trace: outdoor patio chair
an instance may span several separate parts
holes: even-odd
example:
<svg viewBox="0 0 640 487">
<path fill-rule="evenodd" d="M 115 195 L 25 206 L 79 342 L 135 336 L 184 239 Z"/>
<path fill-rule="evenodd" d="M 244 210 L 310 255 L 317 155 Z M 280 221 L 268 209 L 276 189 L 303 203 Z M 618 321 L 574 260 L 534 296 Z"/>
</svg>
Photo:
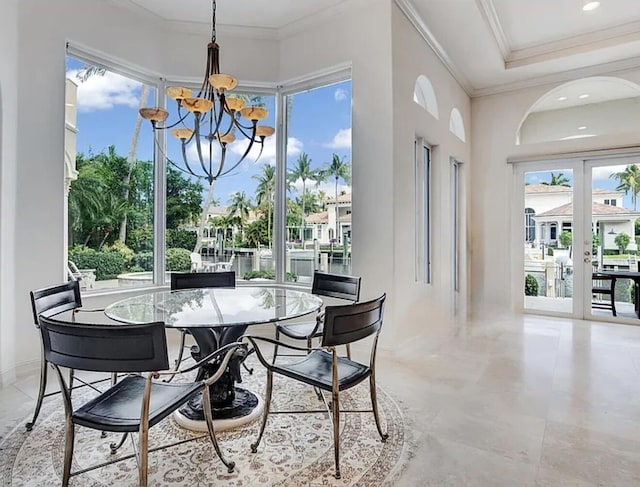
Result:
<svg viewBox="0 0 640 487">
<path fill-rule="evenodd" d="M 200 288 L 235 288 L 236 280 L 234 271 L 229 272 L 210 272 L 188 273 L 171 273 L 171 290 L 195 289 Z M 187 330 L 185 329 L 180 329 L 180 342 L 178 356 L 175 362 L 175 370 L 177 370 L 183 359 Z"/>
<path fill-rule="evenodd" d="M 616 317 L 617 313 L 615 303 L 615 291 L 616 277 L 614 276 L 594 272 L 592 275 L 592 308 L 611 310 L 614 317 Z"/>
<path fill-rule="evenodd" d="M 313 278 L 312 288 L 311 292 L 315 295 L 341 299 L 355 303 L 359 300 L 361 281 L 360 277 L 349 276 L 334 274 L 315 272 Z M 323 321 L 323 316 L 321 311 L 316 317 L 315 321 L 309 322 L 282 324 L 276 325 L 276 330 L 275 339 L 279 342 L 281 333 L 282 334 L 295 340 L 306 340 L 308 349 L 311 349 L 312 343 L 312 339 L 322 337 L 323 331 L 322 325 Z M 277 359 L 278 353 L 278 347 L 276 346 L 273 353 L 273 363 Z M 351 359 L 350 349 L 350 345 L 347 343 L 347 357 Z"/>
<path fill-rule="evenodd" d="M 76 279 L 63 284 L 41 289 L 30 292 L 33 316 L 35 326 L 39 329 L 39 316 L 44 315 L 48 317 L 71 311 L 73 320 L 76 313 L 81 311 L 86 312 L 104 311 L 100 309 L 82 309 L 82 303 L 80 291 L 80 282 Z M 46 394 L 48 365 L 44 355 L 44 350 L 41 346 L 40 377 L 39 390 L 33 417 L 31 421 L 26 424 L 27 431 L 31 431 L 39 415 L 44 398 L 61 392 L 59 391 Z M 77 387 L 90 386 L 110 379 L 106 378 L 88 383 L 76 378 L 82 385 Z M 73 390 L 74 372 L 72 368 L 69 372 L 69 387 Z"/>
<path fill-rule="evenodd" d="M 264 413 L 257 440 L 251 446 L 251 450 L 255 453 L 263 435 L 268 415 L 307 412 L 311 413 L 328 412 L 323 410 L 303 411 L 270 411 L 273 385 L 273 374 L 279 374 L 321 390 L 331 392 L 331 407 L 327 407 L 332 417 L 335 466 L 335 477 L 340 478 L 339 448 L 340 438 L 340 413 L 365 412 L 373 413 L 378 432 L 383 443 L 389 436 L 382 431 L 378 410 L 375 376 L 375 362 L 378 337 L 382 326 L 385 294 L 378 298 L 371 301 L 347 305 L 326 307 L 323 321 L 322 348 L 312 349 L 310 353 L 299 361 L 280 365 L 272 363 L 266 359 L 258 346 L 257 342 L 261 341 L 297 350 L 307 350 L 264 337 L 245 335 L 244 338 L 251 342 L 259 361 L 267 368 L 267 378 Z M 340 392 L 355 386 L 368 378 L 369 382 L 372 410 L 340 411 Z M 371 346 L 369 364 L 364 364 L 337 355 L 336 346 L 349 344 L 371 336 L 375 335 Z"/>
<path fill-rule="evenodd" d="M 169 368 L 164 323 L 158 322 L 145 324 L 112 326 L 96 324 L 74 323 L 40 316 L 40 328 L 43 339 L 45 358 L 55 369 L 63 394 L 65 409 L 65 445 L 62 486 L 67 487 L 71 476 L 131 458 L 137 457 L 139 482 L 140 487 L 147 487 L 148 453 L 182 443 L 186 440 L 148 449 L 148 430 L 197 394 L 202 391 L 208 435 L 218 456 L 231 474 L 236 464 L 225 459 L 217 443 L 213 423 L 209 387 L 221 377 L 233 355 L 239 353 L 246 355 L 246 345 L 235 343 L 220 349 L 206 357 L 200 362 L 182 371 L 160 372 Z M 74 443 L 74 434 L 76 425 L 98 430 L 124 433 L 119 445 L 110 447 L 113 454 L 123 444 L 129 432 L 139 432 L 137 452 L 75 472 L 71 472 Z M 70 391 L 59 367 L 65 367 L 89 371 L 131 373 L 115 385 L 74 410 L 71 400 Z M 205 362 L 218 364 L 217 370 L 209 379 L 174 384 L 153 380 L 165 375 L 175 375 L 192 371 Z M 140 374 L 148 371 L 146 377 Z M 197 436 L 193 440 L 205 437 Z"/>
<path fill-rule="evenodd" d="M 235 252 L 231 257 L 229 261 L 225 262 L 221 262 L 213 263 L 213 271 L 216 272 L 220 272 L 231 271 L 232 269 L 235 258 Z"/>
</svg>

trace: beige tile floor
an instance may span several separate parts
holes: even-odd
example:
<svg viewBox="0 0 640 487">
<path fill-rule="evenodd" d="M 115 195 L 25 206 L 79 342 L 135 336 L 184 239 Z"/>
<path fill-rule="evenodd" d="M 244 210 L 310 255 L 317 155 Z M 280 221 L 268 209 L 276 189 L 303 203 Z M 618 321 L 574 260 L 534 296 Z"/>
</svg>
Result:
<svg viewBox="0 0 640 487">
<path fill-rule="evenodd" d="M 399 358 L 381 350 L 378 366 L 378 383 L 400 404 L 410 429 L 414 453 L 397 486 L 578 487 L 636 487 L 640 485 L 640 327 L 558 319 L 525 315 L 486 321 L 477 320 L 461 326 L 452 337 L 435 349 L 430 345 L 427 330 L 423 343 L 413 343 L 410 352 Z M 37 374 L 29 374 L 16 384 L 0 390 L 0 438 L 5 435 L 9 426 L 32 409 L 37 390 Z"/>
</svg>

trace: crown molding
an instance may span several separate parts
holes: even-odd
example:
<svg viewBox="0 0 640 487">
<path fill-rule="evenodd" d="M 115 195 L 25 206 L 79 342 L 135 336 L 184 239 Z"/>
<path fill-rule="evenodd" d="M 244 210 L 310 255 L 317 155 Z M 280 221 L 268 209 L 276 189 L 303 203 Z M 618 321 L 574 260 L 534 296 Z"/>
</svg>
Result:
<svg viewBox="0 0 640 487">
<path fill-rule="evenodd" d="M 424 22 L 409 0 L 393 0 L 401 11 L 421 36 L 437 56 L 449 72 L 468 95 L 472 93 L 474 89 L 468 78 L 464 74 L 456 65 L 436 38 Z"/>
<path fill-rule="evenodd" d="M 512 53 L 509 41 L 498 16 L 493 0 L 476 0 L 476 3 L 485 21 L 489 27 L 492 33 L 504 60 L 506 60 Z"/>
<path fill-rule="evenodd" d="M 566 57 L 591 51 L 640 40 L 640 21 L 634 21 L 614 27 L 540 44 L 520 49 L 512 50 L 505 58 L 505 69 L 510 69 L 559 58 Z"/>
<path fill-rule="evenodd" d="M 500 94 L 507 92 L 539 86 L 551 85 L 587 77 L 616 74 L 627 72 L 633 70 L 637 70 L 640 66 L 640 56 L 587 67 L 569 70 L 544 76 L 536 77 L 514 82 L 491 86 L 474 90 L 470 95 L 472 98 Z"/>
</svg>

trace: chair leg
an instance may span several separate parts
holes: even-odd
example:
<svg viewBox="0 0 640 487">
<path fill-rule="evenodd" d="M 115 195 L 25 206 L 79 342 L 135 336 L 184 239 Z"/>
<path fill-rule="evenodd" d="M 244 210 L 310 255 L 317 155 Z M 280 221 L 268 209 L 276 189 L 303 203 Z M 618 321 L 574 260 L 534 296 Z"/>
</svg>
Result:
<svg viewBox="0 0 640 487">
<path fill-rule="evenodd" d="M 128 432 L 125 432 L 122 436 L 120 440 L 117 444 L 114 442 L 110 444 L 110 450 L 111 454 L 115 454 L 119 448 L 123 445 L 126 440 L 128 436 Z"/>
<path fill-rule="evenodd" d="M 26 424 L 26 430 L 31 431 L 35 423 L 40 412 L 44 397 L 46 388 L 47 380 L 47 365 L 48 365 L 43 356 L 41 358 L 41 365 L 40 378 L 39 391 L 34 413 L 32 420 Z"/>
<path fill-rule="evenodd" d="M 273 356 L 272 362 L 274 365 L 277 358 L 278 348 L 278 344 L 274 345 Z M 277 341 L 281 340 L 280 339 L 280 332 L 278 328 L 276 326 L 275 339 Z"/>
<path fill-rule="evenodd" d="M 377 429 L 383 443 L 388 439 L 388 434 L 382 432 L 379 415 L 378 408 L 376 386 L 375 378 L 375 374 L 373 371 L 369 378 L 370 382 L 370 393 L 372 405 L 372 408 Z"/>
<path fill-rule="evenodd" d="M 340 412 L 339 395 L 339 391 L 334 391 L 332 395 L 332 404 L 331 404 L 333 423 L 333 439 L 334 445 L 335 467 L 335 479 L 341 479 L 339 457 L 339 451 L 340 433 L 339 429 L 340 425 L 340 420 L 339 416 Z"/>
<path fill-rule="evenodd" d="M 146 425 L 141 424 L 139 432 L 139 487 L 147 487 L 148 483 L 148 424 Z"/>
<path fill-rule="evenodd" d="M 73 387 L 75 374 L 74 369 L 69 369 L 69 392 L 70 396 L 72 395 L 73 391 Z"/>
<path fill-rule="evenodd" d="M 272 394 L 273 377 L 273 373 L 270 369 L 267 372 L 267 380 L 265 398 L 265 407 L 263 415 L 263 419 L 257 440 L 251 444 L 251 449 L 253 453 L 257 453 L 257 448 L 260 442 L 264 432 L 267 419 L 270 409 L 271 398 Z"/>
<path fill-rule="evenodd" d="M 351 359 L 351 348 L 349 343 L 347 343 L 346 346 L 347 357 L 350 361 Z"/>
<path fill-rule="evenodd" d="M 181 329 L 180 332 L 181 336 L 180 341 L 178 356 L 176 359 L 175 364 L 175 369 L 177 370 L 182 360 L 184 349 L 185 347 L 186 333 L 184 329 Z"/>
<path fill-rule="evenodd" d="M 307 337 L 307 354 L 311 353 L 312 343 L 312 337 Z"/>
<path fill-rule="evenodd" d="M 210 394 L 209 387 L 205 385 L 203 393 L 203 404 L 205 412 L 205 417 L 210 439 L 219 458 L 227 468 L 228 473 L 232 473 L 235 467 L 235 462 L 226 460 L 223 455 L 220 448 L 215 435 L 212 412 L 211 409 Z"/>
<path fill-rule="evenodd" d="M 67 417 L 66 421 L 65 438 L 65 444 L 64 463 L 63 470 L 62 487 L 66 487 L 68 486 L 71 474 L 71 469 L 74 446 L 74 426 L 75 426 L 70 417 Z"/>
</svg>

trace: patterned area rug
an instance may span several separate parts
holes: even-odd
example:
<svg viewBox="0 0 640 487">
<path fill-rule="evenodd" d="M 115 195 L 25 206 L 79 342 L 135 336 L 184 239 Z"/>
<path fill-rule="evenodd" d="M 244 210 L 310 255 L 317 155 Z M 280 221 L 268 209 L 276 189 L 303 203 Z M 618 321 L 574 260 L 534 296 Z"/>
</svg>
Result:
<svg viewBox="0 0 640 487">
<path fill-rule="evenodd" d="M 149 454 L 149 485 L 156 487 L 166 486 L 197 487 L 220 486 L 292 486 L 309 487 L 333 485 L 338 486 L 392 486 L 409 457 L 403 417 L 399 408 L 388 395 L 379 389 L 378 394 L 382 425 L 390 436 L 385 444 L 381 442 L 371 413 L 347 413 L 341 415 L 341 479 L 335 479 L 331 422 L 327 413 L 270 415 L 262 441 L 256 454 L 251 454 L 250 445 L 257 436 L 260 420 L 234 430 L 218 433 L 218 441 L 227 459 L 236 462 L 235 472 L 229 474 L 206 437 Z M 46 400 L 37 423 L 32 432 L 26 432 L 24 426 L 28 418 L 19 423 L 0 445 L 0 474 L 3 486 L 22 487 L 48 487 L 60 484 L 64 443 L 64 416 L 61 397 L 54 396 Z M 100 438 L 100 432 L 77 426 L 72 472 L 112 459 L 108 445 L 121 437 L 110 432 L 106 438 Z M 72 477 L 70 486 L 137 486 L 137 466 L 134 458 Z M 280 376 L 275 376 L 272 410 L 322 409 L 322 405 L 312 389 Z M 154 447 L 174 441 L 200 435 L 183 429 L 170 417 L 150 429 L 150 446 Z M 341 394 L 341 409 L 370 409 L 368 380 Z M 265 373 L 258 365 L 253 375 L 245 374 L 242 386 L 260 395 L 264 395 Z M 123 456 L 134 452 L 129 439 L 117 454 Z M 77 395 L 76 401 L 80 402 L 91 397 L 89 392 Z"/>
</svg>

